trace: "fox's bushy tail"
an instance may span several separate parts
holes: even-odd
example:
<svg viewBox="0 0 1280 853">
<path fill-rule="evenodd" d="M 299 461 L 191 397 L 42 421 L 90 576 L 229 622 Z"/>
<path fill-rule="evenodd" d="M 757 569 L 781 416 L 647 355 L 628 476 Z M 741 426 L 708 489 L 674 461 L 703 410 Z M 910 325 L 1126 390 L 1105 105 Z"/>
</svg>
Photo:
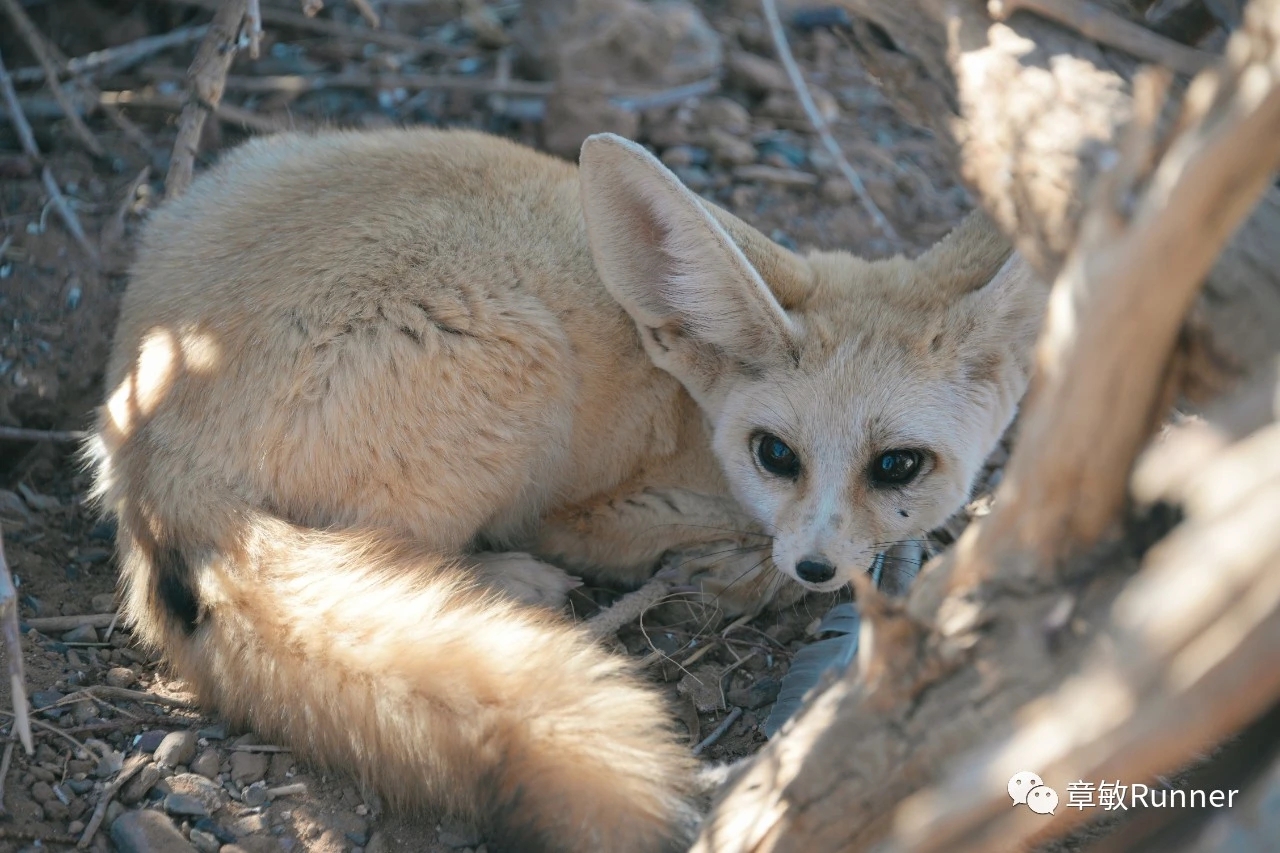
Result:
<svg viewBox="0 0 1280 853">
<path fill-rule="evenodd" d="M 235 535 L 214 543 L 167 533 L 151 519 L 121 517 L 120 540 L 127 613 L 142 640 L 161 649 L 179 675 L 190 680 L 202 699 L 235 722 L 293 746 L 299 753 L 330 767 L 352 770 L 397 804 L 436 806 L 479 820 L 500 850 L 629 853 L 677 849 L 687 842 L 696 819 L 687 799 L 692 761 L 667 729 L 661 698 L 580 631 L 550 613 L 517 604 L 470 585 L 465 574 L 412 543 L 373 533 L 324 532 L 303 528 L 255 511 L 235 508 Z"/>
</svg>

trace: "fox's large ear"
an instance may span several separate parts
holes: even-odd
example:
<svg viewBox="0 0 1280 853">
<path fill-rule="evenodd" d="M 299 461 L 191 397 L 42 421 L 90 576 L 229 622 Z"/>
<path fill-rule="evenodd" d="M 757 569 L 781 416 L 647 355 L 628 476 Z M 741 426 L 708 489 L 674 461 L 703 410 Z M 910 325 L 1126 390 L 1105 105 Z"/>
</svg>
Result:
<svg viewBox="0 0 1280 853">
<path fill-rule="evenodd" d="M 641 146 L 610 133 L 588 137 L 580 154 L 580 190 L 588 238 L 597 270 L 609 292 L 636 322 L 654 362 L 678 377 L 697 397 L 705 397 L 717 376 L 738 365 L 760 366 L 792 356 L 797 336 L 793 324 L 759 273 L 722 226 L 677 178 Z"/>
<path fill-rule="evenodd" d="M 1005 238 L 983 213 L 976 211 L 920 259 L 927 271 L 924 280 L 943 287 L 951 303 L 956 328 L 968 330 L 961 348 L 962 358 L 969 373 L 976 378 L 995 377 L 995 368 L 1009 356 L 1029 376 L 1033 347 L 1043 319 L 1049 288 L 1022 257 L 1012 250 Z"/>
</svg>

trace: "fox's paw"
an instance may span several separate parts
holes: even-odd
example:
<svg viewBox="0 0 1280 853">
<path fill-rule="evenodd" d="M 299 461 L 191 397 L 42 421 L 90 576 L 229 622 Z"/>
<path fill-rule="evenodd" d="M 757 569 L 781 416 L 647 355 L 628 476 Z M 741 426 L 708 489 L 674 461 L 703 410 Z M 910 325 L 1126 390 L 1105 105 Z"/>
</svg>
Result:
<svg viewBox="0 0 1280 853">
<path fill-rule="evenodd" d="M 478 578 L 485 584 L 523 603 L 557 609 L 565 604 L 569 591 L 581 585 L 581 580 L 566 573 L 560 568 L 522 552 L 485 552 L 471 555 Z"/>
<path fill-rule="evenodd" d="M 702 603 L 717 608 L 727 617 L 758 613 L 770 605 L 778 606 L 798 599 L 795 590 L 803 591 L 799 585 L 775 570 L 767 547 L 745 546 L 739 541 L 712 542 L 695 549 L 673 551 L 664 557 L 657 576 L 679 586 L 685 586 L 701 595 Z"/>
</svg>

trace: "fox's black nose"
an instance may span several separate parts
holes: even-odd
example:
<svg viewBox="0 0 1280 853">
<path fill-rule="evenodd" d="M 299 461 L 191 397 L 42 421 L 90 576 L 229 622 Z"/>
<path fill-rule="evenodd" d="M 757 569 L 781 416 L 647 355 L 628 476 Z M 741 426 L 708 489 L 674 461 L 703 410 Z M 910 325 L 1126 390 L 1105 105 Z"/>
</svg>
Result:
<svg viewBox="0 0 1280 853">
<path fill-rule="evenodd" d="M 811 583 L 820 583 L 828 581 L 835 576 L 835 567 L 823 559 L 814 557 L 809 557 L 800 561 L 796 567 L 797 576 L 803 581 Z"/>
</svg>

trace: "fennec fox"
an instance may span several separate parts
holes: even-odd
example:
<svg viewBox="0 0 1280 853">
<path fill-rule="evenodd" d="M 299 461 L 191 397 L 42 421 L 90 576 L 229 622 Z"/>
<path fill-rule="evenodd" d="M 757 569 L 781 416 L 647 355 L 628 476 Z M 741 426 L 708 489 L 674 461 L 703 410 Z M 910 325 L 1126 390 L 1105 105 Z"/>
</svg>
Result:
<svg viewBox="0 0 1280 853">
<path fill-rule="evenodd" d="M 156 212 L 146 229 L 126 293 L 91 451 L 101 498 L 117 517 L 126 612 L 140 639 L 161 650 L 210 708 L 314 758 L 362 774 L 393 799 L 478 817 L 498 850 L 633 853 L 680 848 L 696 826 L 689 796 L 694 761 L 668 728 L 659 694 L 552 610 L 579 577 L 639 585 L 670 555 L 689 554 L 696 579 L 730 611 L 757 607 L 786 580 L 796 589 L 833 590 L 864 570 L 886 543 L 922 534 L 958 508 L 1023 393 L 1045 294 L 984 218 L 972 217 L 920 259 L 864 262 L 844 252 L 791 253 L 688 190 L 643 148 L 610 134 L 588 139 L 578 168 L 503 140 L 470 132 L 400 130 L 278 136 L 249 142 Z"/>
</svg>

